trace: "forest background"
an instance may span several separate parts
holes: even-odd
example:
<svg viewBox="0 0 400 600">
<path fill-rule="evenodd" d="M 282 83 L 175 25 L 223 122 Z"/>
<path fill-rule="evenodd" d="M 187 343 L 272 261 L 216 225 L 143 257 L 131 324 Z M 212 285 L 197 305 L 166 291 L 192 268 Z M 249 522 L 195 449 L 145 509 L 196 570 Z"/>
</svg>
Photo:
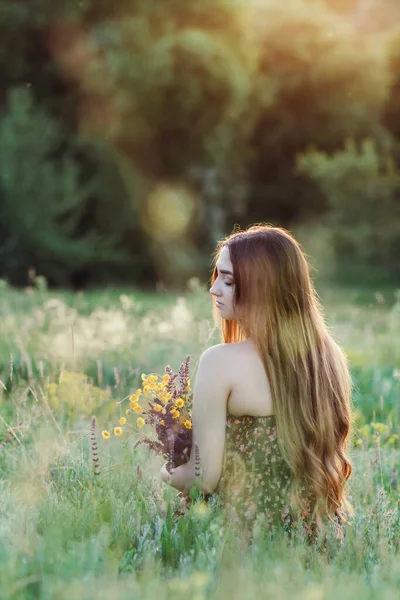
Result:
<svg viewBox="0 0 400 600">
<path fill-rule="evenodd" d="M 39 274 L 52 286 L 79 288 L 118 283 L 181 289 L 190 277 L 207 278 L 214 244 L 236 226 L 265 221 L 297 231 L 324 263 L 324 272 L 335 279 L 400 282 L 400 4 L 395 0 L 204 0 L 195 3 L 184 0 L 81 0 L 37 0 L 33 2 L 0 0 L 0 277 L 20 287 Z"/>
<path fill-rule="evenodd" d="M 391 600 L 400 596 L 400 401 L 400 0 L 0 0 L 0 598 L 15 600 L 129 600 L 234 600 L 268 598 L 287 600 Z M 305 246 L 332 335 L 344 349 L 352 371 L 354 429 L 348 449 L 354 468 L 348 492 L 355 514 L 340 545 L 331 537 L 320 547 L 299 540 L 271 539 L 261 531 L 250 552 L 238 545 L 232 529 L 224 526 L 223 511 L 199 498 L 177 519 L 179 499 L 158 477 L 162 459 L 136 444 L 140 435 L 136 414 L 126 414 L 126 401 L 142 383 L 141 374 L 163 373 L 166 363 L 174 369 L 190 354 L 192 382 L 203 350 L 220 341 L 220 330 L 212 320 L 207 282 L 214 243 L 234 228 L 261 221 L 288 227 Z M 100 436 L 103 430 L 113 433 L 107 441 Z"/>
</svg>

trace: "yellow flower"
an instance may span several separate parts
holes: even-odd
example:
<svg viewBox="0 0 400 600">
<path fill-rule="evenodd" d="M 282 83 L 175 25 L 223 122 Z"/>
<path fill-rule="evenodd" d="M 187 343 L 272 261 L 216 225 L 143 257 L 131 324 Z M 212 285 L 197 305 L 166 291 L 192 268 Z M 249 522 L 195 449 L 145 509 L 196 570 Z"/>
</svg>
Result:
<svg viewBox="0 0 400 600">
<path fill-rule="evenodd" d="M 181 424 L 184 424 L 186 422 L 186 418 L 185 416 L 181 416 L 179 420 Z"/>
<path fill-rule="evenodd" d="M 145 424 L 145 420 L 141 417 L 140 417 L 137 419 L 137 423 L 138 427 L 143 427 Z"/>
<path fill-rule="evenodd" d="M 136 413 L 140 413 L 140 415 L 143 411 L 142 409 L 139 405 L 135 405 L 133 408 L 133 409 Z"/>
<path fill-rule="evenodd" d="M 108 439 L 109 438 L 111 434 L 106 430 L 105 429 L 102 433 L 102 437 L 105 439 Z"/>
<path fill-rule="evenodd" d="M 209 580 L 209 575 L 205 572 L 196 572 L 191 575 L 190 581 L 192 586 L 198 589 L 204 588 L 208 584 Z M 206 515 L 209 511 L 208 506 L 204 502 L 194 507 L 194 512 L 199 515 Z M 204 507 L 201 505 L 205 505 Z"/>
<path fill-rule="evenodd" d="M 166 384 L 168 384 L 170 380 L 170 375 L 166 374 L 162 377 L 162 381 Z"/>
<path fill-rule="evenodd" d="M 165 421 L 164 420 L 160 420 L 160 424 L 165 425 Z"/>
<path fill-rule="evenodd" d="M 173 409 L 171 412 L 172 417 L 175 419 L 179 417 L 180 413 L 177 409 Z"/>
<path fill-rule="evenodd" d="M 193 510 L 193 511 L 196 515 L 197 516 L 206 516 L 210 511 L 209 507 L 207 503 L 204 501 L 194 505 Z"/>
<path fill-rule="evenodd" d="M 138 398 L 140 397 L 142 393 L 142 389 L 137 389 L 135 393 Z"/>
<path fill-rule="evenodd" d="M 115 427 L 114 430 L 114 434 L 117 436 L 121 436 L 123 431 L 121 427 Z"/>
<path fill-rule="evenodd" d="M 145 385 L 143 389 L 143 391 L 144 395 L 148 396 L 149 395 L 152 388 L 148 385 Z"/>
<path fill-rule="evenodd" d="M 187 420 L 184 423 L 184 425 L 186 429 L 190 429 L 192 428 L 192 424 L 191 421 Z"/>
<path fill-rule="evenodd" d="M 175 406 L 178 408 L 182 408 L 184 406 L 184 402 L 182 398 L 178 398 L 175 403 Z"/>
<path fill-rule="evenodd" d="M 155 404 L 154 406 L 154 410 L 157 412 L 161 412 L 163 409 L 162 405 L 158 404 Z"/>
<path fill-rule="evenodd" d="M 121 417 L 119 420 L 119 423 L 122 425 L 126 424 L 127 421 L 125 417 Z"/>
<path fill-rule="evenodd" d="M 146 374 L 142 374 L 141 377 L 141 378 L 143 382 L 146 378 L 147 380 L 147 378 Z"/>
<path fill-rule="evenodd" d="M 386 433 L 388 430 L 389 429 L 387 425 L 382 423 L 371 423 L 371 426 L 377 431 L 382 434 Z"/>
<path fill-rule="evenodd" d="M 130 412 L 130 410 L 128 409 L 124 412 L 127 414 L 131 413 Z"/>
<path fill-rule="evenodd" d="M 138 400 L 138 395 L 136 394 L 134 394 L 129 397 L 131 398 L 129 398 L 131 403 L 136 403 Z"/>
</svg>

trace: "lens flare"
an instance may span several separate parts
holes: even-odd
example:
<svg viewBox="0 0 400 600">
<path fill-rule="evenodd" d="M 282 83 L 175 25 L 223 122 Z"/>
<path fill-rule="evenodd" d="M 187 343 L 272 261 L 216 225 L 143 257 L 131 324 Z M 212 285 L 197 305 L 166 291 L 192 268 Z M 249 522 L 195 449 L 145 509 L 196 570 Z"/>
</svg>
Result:
<svg viewBox="0 0 400 600">
<path fill-rule="evenodd" d="M 147 199 L 143 215 L 143 225 L 149 235 L 156 241 L 161 242 L 177 240 L 186 237 L 195 214 L 197 204 L 195 194 L 189 189 L 182 185 L 173 186 L 165 184 L 161 184 L 153 190 Z"/>
</svg>

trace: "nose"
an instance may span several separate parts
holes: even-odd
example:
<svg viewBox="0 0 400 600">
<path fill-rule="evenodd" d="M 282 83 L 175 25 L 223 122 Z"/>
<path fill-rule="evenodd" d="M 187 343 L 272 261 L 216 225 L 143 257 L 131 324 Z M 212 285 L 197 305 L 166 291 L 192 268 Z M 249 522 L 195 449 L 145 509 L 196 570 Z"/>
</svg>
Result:
<svg viewBox="0 0 400 600">
<path fill-rule="evenodd" d="M 212 286 L 209 291 L 211 295 L 215 295 L 217 296 L 221 295 L 220 292 L 220 291 L 217 285 L 217 284 L 216 280 Z"/>
</svg>

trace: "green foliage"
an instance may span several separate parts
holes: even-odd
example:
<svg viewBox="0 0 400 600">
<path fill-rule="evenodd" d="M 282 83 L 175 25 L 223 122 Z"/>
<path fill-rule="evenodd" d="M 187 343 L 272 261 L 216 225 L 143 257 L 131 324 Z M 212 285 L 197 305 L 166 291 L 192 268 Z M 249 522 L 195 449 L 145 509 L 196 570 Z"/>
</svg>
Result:
<svg viewBox="0 0 400 600">
<path fill-rule="evenodd" d="M 161 462 L 142 448 L 133 448 L 137 438 L 120 437 L 103 440 L 99 432 L 115 417 L 115 401 L 135 390 L 142 372 L 158 371 L 168 362 L 176 367 L 188 351 L 196 358 L 210 341 L 210 319 L 205 290 L 184 298 L 193 317 L 181 330 L 184 305 L 174 296 L 115 291 L 54 294 L 42 289 L 29 294 L 3 287 L 0 298 L 1 342 L 9 344 L 7 362 L 0 369 L 0 532 L 0 576 L 2 597 L 13 600 L 90 598 L 101 600 L 109 598 L 157 600 L 209 600 L 276 598 L 370 599 L 395 598 L 398 593 L 400 521 L 398 479 L 400 466 L 399 421 L 400 350 L 396 332 L 396 304 L 389 306 L 389 295 L 371 310 L 369 293 L 364 290 L 325 290 L 328 321 L 343 343 L 350 357 L 358 353 L 359 366 L 352 365 L 355 385 L 356 443 L 350 450 L 354 470 L 351 479 L 351 502 L 356 514 L 345 527 L 345 540 L 339 545 L 329 530 L 325 544 L 307 545 L 300 531 L 289 541 L 278 535 L 272 537 L 259 530 L 250 545 L 238 539 L 217 502 L 206 504 L 197 497 L 180 517 L 180 498 L 157 477 Z M 75 370 L 61 366 L 57 352 L 65 350 L 65 343 L 52 345 L 63 330 L 69 334 L 75 324 Z M 22 353 L 24 364 L 33 366 L 25 379 L 9 374 L 10 352 L 15 358 Z M 95 412 L 100 475 L 95 475 L 92 467 L 91 410 Z M 94 386 L 83 374 L 94 348 L 92 363 Z M 353 298 L 364 298 L 359 307 Z"/>
<path fill-rule="evenodd" d="M 336 254 L 339 273 L 353 273 L 356 268 L 386 272 L 398 278 L 400 277 L 400 267 L 398 259 L 400 251 L 400 206 L 397 199 L 400 183 L 400 172 L 389 155 L 387 159 L 380 157 L 377 147 L 371 140 L 365 140 L 359 150 L 351 140 L 346 145 L 345 149 L 332 155 L 319 151 L 311 150 L 298 157 L 298 167 L 300 172 L 307 175 L 320 186 L 329 203 L 330 209 L 328 220 L 331 231 L 332 241 Z M 349 261 L 353 270 L 347 269 Z"/>
<path fill-rule="evenodd" d="M 266 214 L 280 220 L 291 221 L 303 213 L 318 214 L 325 208 L 320 196 L 292 170 L 296 154 L 311 143 L 328 150 L 340 146 L 343 140 L 349 136 L 382 135 L 379 125 L 381 109 L 385 101 L 388 84 L 384 55 L 374 43 L 362 36 L 344 19 L 335 14 L 320 3 L 291 0 L 288 11 L 282 11 L 280 2 L 270 2 L 257 8 L 257 34 L 260 46 L 260 59 L 255 84 L 261 90 L 270 89 L 273 93 L 273 102 L 262 111 L 256 123 L 252 140 L 253 158 L 250 167 L 252 189 L 249 200 L 251 220 L 261 220 Z"/>
<path fill-rule="evenodd" d="M 113 20 L 100 20 L 99 15 L 93 16 L 92 29 L 80 31 L 83 38 L 92 49 L 82 64 L 69 64 L 69 70 L 84 90 L 90 89 L 92 103 L 101 98 L 107 108 L 106 122 L 87 124 L 93 131 L 104 135 L 104 128 L 113 144 L 151 178 L 183 176 L 192 165 L 221 162 L 229 151 L 234 128 L 238 124 L 248 100 L 251 87 L 251 70 L 252 48 L 250 43 L 247 50 L 233 38 L 235 34 L 241 36 L 242 43 L 247 35 L 239 25 L 240 7 L 221 0 L 211 5 L 191 6 L 183 2 L 170 2 L 163 5 L 134 2 L 121 15 L 117 5 L 112 9 L 116 14 Z M 88 114 L 91 107 L 89 98 Z"/>
<path fill-rule="evenodd" d="M 388 67 L 390 78 L 390 93 L 385 107 L 384 120 L 384 124 L 392 133 L 399 142 L 400 138 L 400 54 L 400 27 L 399 25 L 388 39 L 387 49 L 388 59 Z"/>
<path fill-rule="evenodd" d="M 121 259 L 121 254 L 114 250 L 109 240 L 101 240 L 92 227 L 79 236 L 79 228 L 90 198 L 96 188 L 96 180 L 82 181 L 79 166 L 72 153 L 61 152 L 64 138 L 57 123 L 42 110 L 36 107 L 28 89 L 17 88 L 10 91 L 8 98 L 8 112 L 2 118 L 0 129 L 0 229 L 1 233 L 0 268 L 3 275 L 13 281 L 26 282 L 28 268 L 33 267 L 53 283 L 67 284 L 73 273 L 102 260 L 111 263 Z"/>
<path fill-rule="evenodd" d="M 395 24 L 398 9 L 394 0 L 377 3 L 336 0 L 289 0 L 284 12 L 280 0 L 270 2 L 157 0 L 101 1 L 38 0 L 33 3 L 12 3 L 0 0 L 0 64 L 4 90 L 28 86 L 32 100 L 29 114 L 36 127 L 36 146 L 27 141 L 27 124 L 9 127 L 13 141 L 2 136 L 7 167 L 23 152 L 26 172 L 36 173 L 35 190 L 46 187 L 39 202 L 31 202 L 28 195 L 11 193 L 24 218 L 11 217 L 9 188 L 0 190 L 0 211 L 14 230 L 4 235 L 3 263 L 7 262 L 6 274 L 15 283 L 25 282 L 29 264 L 55 284 L 133 280 L 138 283 L 160 280 L 181 286 L 190 271 L 205 274 L 213 245 L 238 222 L 270 221 L 291 226 L 299 219 L 322 216 L 328 206 L 321 191 L 306 177 L 293 170 L 297 154 L 313 142 L 323 151 L 338 151 L 346 138 L 385 140 L 398 133 L 397 36 L 393 37 L 387 61 L 387 36 L 364 35 L 360 16 L 375 14 Z M 166 182 L 171 188 L 184 186 L 196 196 L 196 209 L 183 238 L 154 245 L 143 218 L 153 191 Z M 41 160 L 52 166 L 58 186 L 42 176 Z M 39 240 L 25 231 L 29 220 L 31 226 L 46 210 L 41 228 L 34 227 Z M 57 193 L 68 197 L 71 204 L 56 201 L 48 211 L 51 196 Z M 22 105 L 21 92 L 14 92 L 12 106 Z M 390 271 L 392 266 L 383 258 L 380 264 Z M 10 124 L 11 113 L 0 116 Z"/>
</svg>

